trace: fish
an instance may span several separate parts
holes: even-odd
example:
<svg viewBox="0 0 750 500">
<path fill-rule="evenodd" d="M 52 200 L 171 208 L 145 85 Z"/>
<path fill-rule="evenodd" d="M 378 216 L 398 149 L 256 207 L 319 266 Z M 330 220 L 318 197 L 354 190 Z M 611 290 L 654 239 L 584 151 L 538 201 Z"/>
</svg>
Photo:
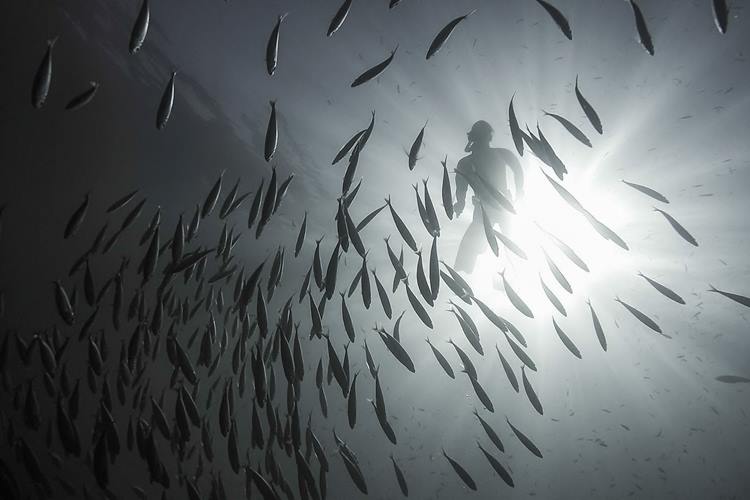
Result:
<svg viewBox="0 0 750 500">
<path fill-rule="evenodd" d="M 219 214 L 219 219 L 225 219 L 229 212 L 236 199 L 237 194 L 239 187 L 240 179 L 238 178 L 233 187 L 227 195 L 224 200 L 220 209 Z"/>
<path fill-rule="evenodd" d="M 408 155 L 408 166 L 410 171 L 414 169 L 419 158 L 418 156 L 423 142 L 425 129 L 427 124 L 425 121 L 425 124 L 422 128 L 413 142 Z"/>
<path fill-rule="evenodd" d="M 360 150 L 357 146 L 354 150 L 350 156 L 347 168 L 344 175 L 342 182 L 342 196 L 346 196 L 349 191 L 354 178 L 359 161 Z"/>
<path fill-rule="evenodd" d="M 371 290 L 367 265 L 366 255 L 362 257 L 362 263 L 360 273 L 360 287 L 363 304 L 367 310 L 370 308 L 371 302 Z"/>
<path fill-rule="evenodd" d="M 422 180 L 424 192 L 424 202 L 427 220 L 428 220 L 429 224 L 428 232 L 434 237 L 440 237 L 440 225 L 427 185 L 429 179 L 424 179 Z"/>
<path fill-rule="evenodd" d="M 268 184 L 261 208 L 260 217 L 256 230 L 256 240 L 260 236 L 267 223 L 269 222 L 272 215 L 277 193 L 277 172 L 276 167 L 274 167 Z"/>
<path fill-rule="evenodd" d="M 750 379 L 742 376 L 730 375 L 722 375 L 715 378 L 715 379 L 720 382 L 732 384 L 739 383 L 750 383 Z"/>
<path fill-rule="evenodd" d="M 159 131 L 164 129 L 171 115 L 174 100 L 176 71 L 172 71 L 171 76 L 162 95 L 157 111 L 156 122 L 156 127 Z"/>
<path fill-rule="evenodd" d="M 411 372 L 415 373 L 415 367 L 411 358 L 400 342 L 382 328 L 377 328 L 375 331 L 377 332 L 389 351 L 393 354 L 399 362 Z"/>
<path fill-rule="evenodd" d="M 524 146 L 523 133 L 518 123 L 514 109 L 513 104 L 513 100 L 515 96 L 515 92 L 510 101 L 508 114 L 509 116 L 509 125 L 513 141 L 519 156 L 523 157 L 524 150 Z"/>
<path fill-rule="evenodd" d="M 559 122 L 570 134 L 580 142 L 590 148 L 593 147 L 592 144 L 586 135 L 577 127 L 567 119 L 557 114 L 547 112 L 543 110 L 544 116 L 549 116 L 553 118 Z"/>
<path fill-rule="evenodd" d="M 454 347 L 455 350 L 461 360 L 465 371 L 470 378 L 475 379 L 477 378 L 477 374 L 476 369 L 471 360 L 461 348 L 450 339 L 447 342 Z"/>
<path fill-rule="evenodd" d="M 707 291 L 711 292 L 718 293 L 734 301 L 747 307 L 750 307 L 750 297 L 748 297 L 734 293 L 720 290 L 715 288 L 713 285 L 709 285 L 710 289 Z"/>
<path fill-rule="evenodd" d="M 391 443 L 395 445 L 397 444 L 397 439 L 392 427 L 388 421 L 387 416 L 384 409 L 381 409 L 373 400 L 368 400 L 375 410 L 376 416 L 381 427 L 384 433 Z"/>
<path fill-rule="evenodd" d="M 541 5 L 554 21 L 567 39 L 572 40 L 572 32 L 568 21 L 561 11 L 551 4 L 543 0 L 536 0 Z"/>
<path fill-rule="evenodd" d="M 261 204 L 265 179 L 261 179 L 261 183 L 256 191 L 249 211 L 247 227 L 250 229 L 254 223 L 260 211 Z"/>
<path fill-rule="evenodd" d="M 42 60 L 35 74 L 34 79 L 32 84 L 31 101 L 33 107 L 39 109 L 44 105 L 47 99 L 50 89 L 52 77 L 52 55 L 53 49 L 57 41 L 58 36 L 48 40 L 46 50 Z"/>
<path fill-rule="evenodd" d="M 453 469 L 467 487 L 472 490 L 476 492 L 477 487 L 475 482 L 468 472 L 457 462 L 455 460 L 448 456 L 444 449 L 442 449 L 442 454 L 450 464 Z"/>
<path fill-rule="evenodd" d="M 259 472 L 247 465 L 245 467 L 247 482 L 251 480 L 255 484 L 264 500 L 278 500 L 278 495 L 273 488 Z M 202 498 L 199 494 L 195 499 Z M 192 484 L 187 481 L 188 486 Z M 193 500 L 193 498 L 189 499 Z"/>
<path fill-rule="evenodd" d="M 586 115 L 589 121 L 597 132 L 601 135 L 603 132 L 602 123 L 597 113 L 593 107 L 583 95 L 580 90 L 578 83 L 578 76 L 576 76 L 575 85 L 575 94 L 580 106 Z"/>
<path fill-rule="evenodd" d="M 670 203 L 668 199 L 665 196 L 649 187 L 640 184 L 629 182 L 625 180 L 620 180 L 625 184 L 658 201 L 668 204 Z"/>
<path fill-rule="evenodd" d="M 480 203 L 480 207 L 481 209 L 483 226 L 486 239 L 493 253 L 497 257 L 499 257 L 499 248 L 492 222 L 490 221 L 484 208 L 484 204 Z"/>
<path fill-rule="evenodd" d="M 326 35 L 330 37 L 341 27 L 345 20 L 350 10 L 353 0 L 344 0 L 344 1 L 337 11 L 330 23 Z"/>
<path fill-rule="evenodd" d="M 630 4 L 632 8 L 635 20 L 640 42 L 649 55 L 654 56 L 654 47 L 651 35 L 650 34 L 645 19 L 639 6 L 634 0 L 630 0 Z"/>
<path fill-rule="evenodd" d="M 454 19 L 441 29 L 439 33 L 433 39 L 428 49 L 426 56 L 426 60 L 428 60 L 436 54 L 437 54 L 449 38 L 459 23 L 476 12 L 476 8 L 468 13 Z"/>
<path fill-rule="evenodd" d="M 509 250 L 520 258 L 524 260 L 528 260 L 527 255 L 523 249 L 518 246 L 515 242 L 508 237 L 504 235 L 499 231 L 493 229 L 494 236 Z"/>
<path fill-rule="evenodd" d="M 75 96 L 66 104 L 65 109 L 69 111 L 74 111 L 82 108 L 92 101 L 100 86 L 98 82 L 94 81 L 90 81 L 89 86 L 86 90 L 79 94 Z"/>
<path fill-rule="evenodd" d="M 368 69 L 358 76 L 351 84 L 351 88 L 357 87 L 377 77 L 384 72 L 387 67 L 391 64 L 398 49 L 398 44 L 386 59 L 374 66 Z"/>
<path fill-rule="evenodd" d="M 415 253 L 418 251 L 416 243 L 412 235 L 407 226 L 395 210 L 392 205 L 390 196 L 384 200 L 390 211 L 393 220 L 399 233 L 404 241 Z"/>
<path fill-rule="evenodd" d="M 331 165 L 334 165 L 346 156 L 358 143 L 365 133 L 367 129 L 363 129 L 350 138 L 339 150 L 333 160 Z"/>
<path fill-rule="evenodd" d="M 150 17 L 149 0 L 143 0 L 131 32 L 129 43 L 129 50 L 130 54 L 136 54 L 142 47 L 148 32 Z"/>
<path fill-rule="evenodd" d="M 564 176 L 568 171 L 565 165 L 559 157 L 552 146 L 548 141 L 537 123 L 537 134 L 539 136 L 535 153 L 545 164 L 552 168 L 556 175 L 561 180 L 563 180 Z"/>
<path fill-rule="evenodd" d="M 489 397 L 484 389 L 477 379 L 473 377 L 469 376 L 469 379 L 477 396 L 487 410 L 494 413 L 494 407 Z M 467 370 L 463 370 L 463 372 L 468 374 Z"/>
<path fill-rule="evenodd" d="M 422 297 L 429 306 L 434 307 L 434 302 L 432 298 L 432 292 L 430 286 L 427 281 L 427 278 L 424 272 L 422 254 L 421 250 L 417 252 L 418 258 L 417 267 L 416 271 L 418 288 Z"/>
<path fill-rule="evenodd" d="M 69 219 L 64 231 L 63 239 L 68 239 L 74 235 L 80 227 L 86 215 L 88 209 L 90 198 L 89 194 L 87 193 L 84 198 L 83 202 L 76 209 Z"/>
<path fill-rule="evenodd" d="M 466 281 L 462 278 L 460 274 L 444 261 L 440 259 L 440 263 L 445 267 L 454 283 L 463 293 L 456 293 L 461 299 L 464 296 L 466 296 L 468 300 L 463 300 L 470 304 L 471 302 L 470 297 L 474 297 L 474 292 Z M 444 279 L 447 284 L 450 283 Z"/>
<path fill-rule="evenodd" d="M 359 491 L 366 495 L 367 495 L 368 491 L 367 485 L 361 470 L 355 458 L 345 445 L 339 445 L 338 450 L 339 454 L 342 458 L 346 469 L 350 477 Z"/>
<path fill-rule="evenodd" d="M 325 288 L 325 295 L 328 301 L 330 300 L 335 292 L 335 288 L 337 277 L 337 273 L 339 258 L 340 243 L 337 243 L 332 252 L 326 269 Z"/>
<path fill-rule="evenodd" d="M 483 448 L 477 440 L 477 445 L 484 455 L 492 467 L 501 477 L 505 483 L 514 488 L 514 483 L 510 475 L 505 468 L 500 463 L 496 458 Z"/>
<path fill-rule="evenodd" d="M 517 392 L 519 392 L 519 385 L 516 377 L 510 365 L 502 354 L 497 345 L 496 344 L 496 349 L 507 378 L 513 388 Z"/>
<path fill-rule="evenodd" d="M 670 299 L 680 304 L 685 305 L 685 300 L 672 290 L 671 289 L 639 272 L 638 276 L 642 277 L 658 291 L 665 296 Z"/>
<path fill-rule="evenodd" d="M 400 342 L 400 323 L 406 311 L 404 309 L 394 323 L 393 332 L 392 336 L 398 341 Z"/>
<path fill-rule="evenodd" d="M 430 347 L 436 359 L 443 370 L 450 378 L 455 379 L 455 375 L 453 370 L 446 358 L 442 354 L 430 341 L 427 337 L 426 341 Z"/>
<path fill-rule="evenodd" d="M 407 497 L 409 493 L 407 483 L 404 475 L 401 469 L 398 465 L 391 453 L 390 458 L 394 468 L 394 472 L 396 476 L 399 487 L 403 495 Z"/>
<path fill-rule="evenodd" d="M 666 212 L 655 207 L 652 209 L 662 214 L 667 220 L 674 230 L 686 241 L 692 245 L 698 247 L 698 243 L 695 239 L 676 219 Z"/>
<path fill-rule="evenodd" d="M 375 268 L 372 272 L 376 285 L 376 287 L 381 304 L 386 315 L 390 320 L 392 316 L 392 310 L 390 301 L 388 297 L 387 293 L 382 284 L 377 276 Z"/>
<path fill-rule="evenodd" d="M 591 303 L 590 299 L 588 299 L 587 303 L 589 306 L 592 318 L 592 320 L 595 332 L 600 345 L 605 352 L 607 351 L 607 341 L 605 336 L 599 319 Z"/>
<path fill-rule="evenodd" d="M 441 164 L 443 168 L 443 173 L 441 191 L 442 202 L 446 215 L 450 221 L 454 216 L 454 210 L 453 203 L 451 186 L 447 168 L 447 154 Z"/>
<path fill-rule="evenodd" d="M 449 300 L 449 304 L 451 305 L 451 312 L 453 312 L 459 322 L 463 332 L 469 342 L 480 355 L 484 354 L 483 349 L 480 343 L 480 338 L 478 329 L 471 317 L 466 311 L 453 301 Z"/>
<path fill-rule="evenodd" d="M 432 302 L 436 301 L 439 294 L 440 276 L 438 251 L 437 242 L 437 236 L 433 236 L 433 240 L 431 248 L 429 263 L 429 285 L 431 293 Z"/>
<path fill-rule="evenodd" d="M 505 278 L 505 270 L 498 273 L 501 277 L 503 281 L 503 285 L 506 293 L 510 301 L 517 310 L 526 316 L 530 318 L 534 317 L 533 313 L 528 306 L 520 297 L 511 286 Z"/>
<path fill-rule="evenodd" d="M 475 407 L 472 411 L 479 421 L 485 433 L 488 437 L 498 449 L 502 452 L 506 451 L 500 438 L 490 424 L 483 419 L 479 414 Z"/>
<path fill-rule="evenodd" d="M 524 367 L 522 364 L 521 368 L 523 385 L 527 396 L 529 400 L 534 408 L 540 415 L 544 414 L 542 405 L 533 387 L 527 377 L 525 373 Z"/>
<path fill-rule="evenodd" d="M 338 208 L 337 212 L 336 219 L 338 242 L 341 246 L 345 253 L 348 251 L 349 243 L 348 226 L 347 228 L 346 220 L 344 215 L 344 211 L 343 198 L 338 198 Z"/>
<path fill-rule="evenodd" d="M 278 131 L 276 113 L 276 100 L 270 100 L 271 112 L 269 119 L 265 138 L 264 153 L 265 162 L 269 162 L 275 153 L 277 148 L 278 138 Z"/>
<path fill-rule="evenodd" d="M 346 304 L 344 293 L 340 292 L 341 299 L 342 305 L 341 307 L 342 311 L 342 319 L 344 324 L 345 330 L 351 342 L 355 342 L 355 332 L 353 322 L 350 313 Z"/>
<path fill-rule="evenodd" d="M 713 0 L 712 3 L 713 8 L 714 20 L 716 26 L 718 30 L 721 34 L 726 34 L 728 26 L 729 12 L 728 6 L 726 0 Z"/>
<path fill-rule="evenodd" d="M 628 251 L 629 247 L 625 241 L 616 233 L 586 210 L 584 209 L 581 211 L 587 220 L 597 233 L 605 239 L 613 242 L 624 250 Z"/>
<path fill-rule="evenodd" d="M 128 204 L 138 193 L 138 189 L 131 192 L 120 198 L 114 202 L 107 208 L 106 212 L 111 213 L 116 211 Z"/>
<path fill-rule="evenodd" d="M 522 432 L 511 423 L 506 416 L 506 421 L 510 427 L 513 432 L 519 440 L 531 453 L 540 458 L 544 458 L 541 452 L 535 444 Z"/>
<path fill-rule="evenodd" d="M 222 188 L 223 176 L 226 170 L 222 170 L 218 178 L 215 182 L 205 199 L 203 205 L 202 204 L 201 217 L 204 219 L 208 217 L 214 208 L 218 200 Z"/>
<path fill-rule="evenodd" d="M 645 314 L 636 308 L 629 304 L 616 297 L 614 300 L 624 306 L 627 310 L 641 322 L 652 330 L 656 332 L 661 334 L 662 331 L 658 324 Z"/>
<path fill-rule="evenodd" d="M 421 199 L 418 188 L 418 184 L 413 184 L 412 186 L 415 192 L 418 210 L 419 215 L 423 225 L 428 232 L 431 232 L 431 223 L 428 218 L 425 207 Z"/>
<path fill-rule="evenodd" d="M 58 313 L 65 323 L 71 326 L 75 323 L 75 314 L 68 295 L 60 281 L 54 281 L 54 288 L 55 302 L 57 307 Z"/>
<path fill-rule="evenodd" d="M 272 76 L 277 68 L 278 58 L 279 32 L 281 23 L 289 13 L 285 13 L 277 16 L 277 21 L 272 31 L 266 46 L 266 68 L 269 76 Z"/>
<path fill-rule="evenodd" d="M 408 283 L 408 280 L 405 280 L 405 284 L 404 288 L 406 289 L 407 297 L 416 315 L 417 315 L 424 325 L 431 329 L 433 328 L 433 324 L 431 318 L 412 291 Z"/>
<path fill-rule="evenodd" d="M 544 256 L 548 266 L 551 272 L 560 286 L 568 292 L 572 294 L 572 288 L 569 282 L 552 259 L 549 256 L 546 251 L 542 247 L 542 252 Z"/>
<path fill-rule="evenodd" d="M 387 207 L 387 204 L 385 204 L 372 211 L 359 222 L 356 227 L 357 231 L 360 231 L 366 227 L 381 211 Z"/>
<path fill-rule="evenodd" d="M 554 328 L 558 336 L 565 346 L 573 355 L 579 359 L 582 359 L 582 356 L 578 348 L 559 326 L 556 322 L 554 318 L 552 318 Z"/>
<path fill-rule="evenodd" d="M 539 277 L 542 288 L 544 293 L 550 302 L 562 315 L 567 317 L 567 313 L 562 303 L 547 286 L 543 280 L 540 273 Z"/>
<path fill-rule="evenodd" d="M 569 205 L 575 210 L 585 214 L 587 213 L 581 204 L 569 191 L 556 181 L 544 172 L 542 172 L 553 187 L 563 199 Z"/>
<path fill-rule="evenodd" d="M 356 422 L 357 411 L 356 398 L 356 383 L 357 377 L 359 373 L 355 373 L 350 386 L 348 393 L 347 409 L 348 421 L 350 428 L 354 429 Z"/>
</svg>

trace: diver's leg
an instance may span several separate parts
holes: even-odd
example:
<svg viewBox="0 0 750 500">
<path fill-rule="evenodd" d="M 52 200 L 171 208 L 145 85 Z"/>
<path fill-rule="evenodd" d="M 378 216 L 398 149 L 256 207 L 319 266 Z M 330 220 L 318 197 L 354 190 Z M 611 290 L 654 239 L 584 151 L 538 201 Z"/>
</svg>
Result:
<svg viewBox="0 0 750 500">
<path fill-rule="evenodd" d="M 484 233 L 483 224 L 481 216 L 481 210 L 475 207 L 474 214 L 472 222 L 466 231 L 460 243 L 455 262 L 454 268 L 458 271 L 463 271 L 467 273 L 473 272 L 475 264 L 477 258 L 488 246 Z"/>
</svg>

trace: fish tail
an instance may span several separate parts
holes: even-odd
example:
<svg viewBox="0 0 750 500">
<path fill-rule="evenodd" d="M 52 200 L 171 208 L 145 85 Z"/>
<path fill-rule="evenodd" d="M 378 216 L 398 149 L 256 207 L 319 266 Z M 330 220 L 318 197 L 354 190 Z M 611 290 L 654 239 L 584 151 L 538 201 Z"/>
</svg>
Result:
<svg viewBox="0 0 750 500">
<path fill-rule="evenodd" d="M 58 35 L 56 35 L 52 38 L 47 40 L 47 44 L 49 48 L 52 48 L 57 42 L 60 36 Z"/>
<path fill-rule="evenodd" d="M 712 292 L 719 292 L 719 290 L 715 288 L 712 284 L 709 284 L 710 289 L 707 291 Z"/>
</svg>

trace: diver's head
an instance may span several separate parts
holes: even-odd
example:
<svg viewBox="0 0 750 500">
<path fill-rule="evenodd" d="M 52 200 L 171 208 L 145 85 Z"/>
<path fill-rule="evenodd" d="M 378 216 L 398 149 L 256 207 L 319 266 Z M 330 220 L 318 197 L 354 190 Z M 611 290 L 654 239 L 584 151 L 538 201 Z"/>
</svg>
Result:
<svg viewBox="0 0 750 500">
<path fill-rule="evenodd" d="M 470 152 L 479 149 L 488 148 L 493 135 L 493 130 L 489 123 L 483 120 L 476 121 L 467 135 L 467 143 L 465 149 L 466 152 Z"/>
</svg>

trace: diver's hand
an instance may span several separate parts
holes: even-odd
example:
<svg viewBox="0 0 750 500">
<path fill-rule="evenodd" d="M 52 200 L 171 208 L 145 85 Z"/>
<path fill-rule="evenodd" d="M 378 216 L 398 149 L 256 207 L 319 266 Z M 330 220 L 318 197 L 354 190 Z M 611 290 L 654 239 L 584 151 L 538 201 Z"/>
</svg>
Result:
<svg viewBox="0 0 750 500">
<path fill-rule="evenodd" d="M 463 202 L 456 202 L 454 205 L 454 212 L 457 217 L 461 215 L 463 211 L 465 206 Z"/>
</svg>

